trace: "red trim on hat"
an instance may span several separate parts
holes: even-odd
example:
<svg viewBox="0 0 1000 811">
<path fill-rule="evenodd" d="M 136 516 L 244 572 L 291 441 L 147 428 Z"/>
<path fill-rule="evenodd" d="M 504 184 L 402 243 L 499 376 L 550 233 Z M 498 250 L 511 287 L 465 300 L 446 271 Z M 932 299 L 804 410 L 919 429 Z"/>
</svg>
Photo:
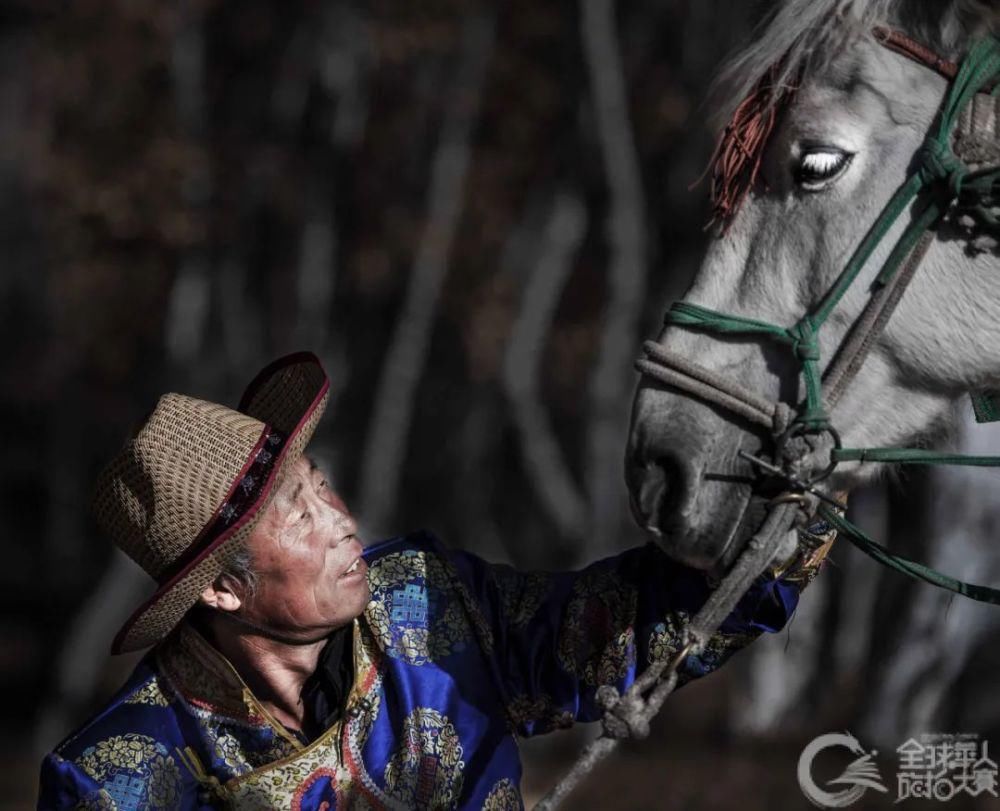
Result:
<svg viewBox="0 0 1000 811">
<path fill-rule="evenodd" d="M 239 519 L 193 557 L 134 612 L 119 631 L 112 644 L 111 654 L 119 654 L 130 629 L 147 611 L 209 555 L 216 550 L 237 531 L 257 515 L 260 506 L 268 497 L 294 438 L 298 434 L 329 391 L 330 383 L 324 372 L 324 381 L 314 399 L 288 436 L 280 451 L 272 469 L 256 500 Z M 276 361 L 265 368 L 270 376 L 284 366 L 302 362 L 315 362 L 322 372 L 322 367 L 313 353 L 299 352 Z M 269 425 L 265 429 L 251 453 L 243 471 L 236 478 L 230 492 L 238 485 L 246 469 L 253 461 L 260 445 L 270 433 Z M 263 372 L 254 379 L 244 396 L 245 401 L 263 382 L 264 376 Z M 215 516 L 199 534 L 199 538 L 214 521 Z"/>
</svg>

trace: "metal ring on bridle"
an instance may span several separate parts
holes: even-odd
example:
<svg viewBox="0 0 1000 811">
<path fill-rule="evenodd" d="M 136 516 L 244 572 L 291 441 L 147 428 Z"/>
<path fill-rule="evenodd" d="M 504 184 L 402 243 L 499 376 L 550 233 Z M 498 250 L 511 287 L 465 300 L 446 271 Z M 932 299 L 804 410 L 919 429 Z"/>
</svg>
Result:
<svg viewBox="0 0 1000 811">
<path fill-rule="evenodd" d="M 828 433 L 832 438 L 834 443 L 833 448 L 838 449 L 842 447 L 842 441 L 838 431 L 831 424 L 817 430 L 809 428 L 801 423 L 793 422 L 786 430 L 775 439 L 775 461 L 781 459 L 786 443 L 797 436 L 809 433 L 814 434 Z M 828 478 L 839 464 L 831 455 L 831 460 L 827 467 L 817 474 L 805 481 L 807 486 L 812 486 Z"/>
</svg>

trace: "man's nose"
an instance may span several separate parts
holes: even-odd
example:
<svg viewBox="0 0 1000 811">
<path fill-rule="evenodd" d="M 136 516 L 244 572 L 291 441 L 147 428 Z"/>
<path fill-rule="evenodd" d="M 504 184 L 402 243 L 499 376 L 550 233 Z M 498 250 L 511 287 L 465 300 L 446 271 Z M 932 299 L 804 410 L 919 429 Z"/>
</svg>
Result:
<svg viewBox="0 0 1000 811">
<path fill-rule="evenodd" d="M 340 519 L 343 523 L 346 536 L 352 536 L 356 535 L 358 531 L 358 527 L 356 522 L 350 514 L 346 513 L 339 513 Z"/>
<path fill-rule="evenodd" d="M 355 520 L 346 510 L 342 510 L 338 507 L 330 504 L 324 501 L 323 506 L 324 517 L 332 526 L 338 529 L 338 534 L 345 536 L 351 536 L 357 534 L 358 528 Z"/>
</svg>

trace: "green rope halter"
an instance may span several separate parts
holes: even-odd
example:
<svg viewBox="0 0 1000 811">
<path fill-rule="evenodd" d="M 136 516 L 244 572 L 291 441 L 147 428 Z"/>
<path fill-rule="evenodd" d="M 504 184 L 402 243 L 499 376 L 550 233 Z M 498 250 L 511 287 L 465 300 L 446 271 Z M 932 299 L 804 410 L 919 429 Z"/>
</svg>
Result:
<svg viewBox="0 0 1000 811">
<path fill-rule="evenodd" d="M 728 314 L 685 302 L 675 302 L 664 317 L 667 324 L 725 334 L 763 335 L 789 346 L 800 367 L 805 393 L 793 423 L 808 432 L 820 432 L 831 429 L 830 417 L 823 405 L 820 364 L 819 332 L 897 220 L 917 200 L 912 219 L 898 239 L 875 279 L 875 288 L 888 284 L 926 231 L 936 226 L 957 199 L 976 200 L 981 218 L 989 219 L 986 202 L 1000 190 L 1000 166 L 973 171 L 951 150 L 951 134 L 960 113 L 981 88 L 1000 75 L 1000 39 L 988 37 L 973 44 L 951 84 L 936 123 L 917 154 L 916 167 L 886 205 L 816 309 L 788 328 L 764 321 Z M 979 601 L 1000 604 L 1000 590 L 965 583 L 888 551 L 834 510 L 821 505 L 819 514 L 866 554 L 896 571 Z M 914 449 L 871 448 L 867 449 L 836 448 L 831 451 L 831 462 L 851 461 L 905 464 L 1000 466 L 1000 457 L 965 456 Z M 1000 419 L 1000 408 L 990 396 L 980 394 L 973 397 L 977 419 Z M 992 93 L 1000 92 L 1000 82 Z"/>
</svg>

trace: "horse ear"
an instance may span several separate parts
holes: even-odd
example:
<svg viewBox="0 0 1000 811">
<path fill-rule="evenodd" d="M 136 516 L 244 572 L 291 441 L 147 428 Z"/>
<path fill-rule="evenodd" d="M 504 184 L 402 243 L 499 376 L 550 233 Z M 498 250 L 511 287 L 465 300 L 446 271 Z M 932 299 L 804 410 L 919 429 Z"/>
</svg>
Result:
<svg viewBox="0 0 1000 811">
<path fill-rule="evenodd" d="M 994 390 L 983 390 L 985 391 L 975 392 L 971 394 L 972 403 L 976 420 L 979 423 L 994 422 L 1000 421 L 1000 391 Z"/>
</svg>

